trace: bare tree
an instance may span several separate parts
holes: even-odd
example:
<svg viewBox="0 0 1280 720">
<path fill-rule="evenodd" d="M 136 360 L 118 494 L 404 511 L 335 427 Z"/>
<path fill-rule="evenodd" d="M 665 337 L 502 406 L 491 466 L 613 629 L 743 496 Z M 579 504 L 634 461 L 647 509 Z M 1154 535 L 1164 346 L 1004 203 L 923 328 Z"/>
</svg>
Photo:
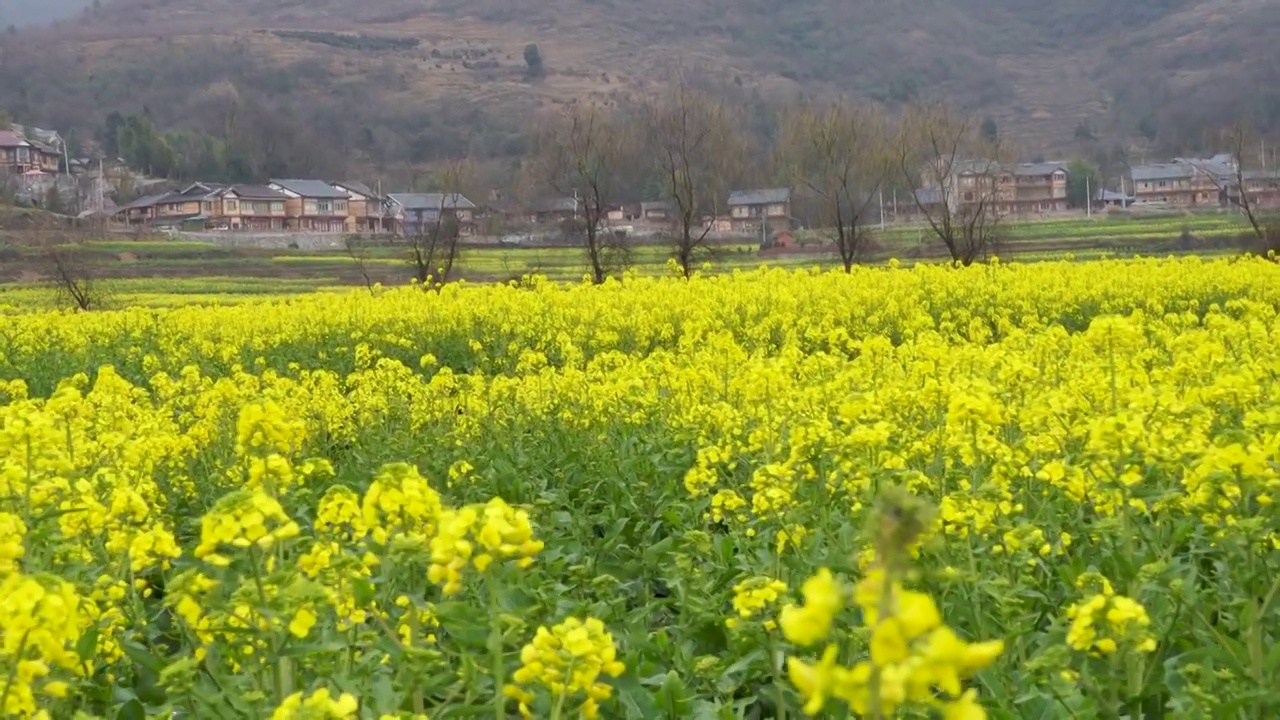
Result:
<svg viewBox="0 0 1280 720">
<path fill-rule="evenodd" d="M 703 214 L 715 219 L 721 198 L 727 193 L 727 185 L 741 167 L 746 148 L 739 135 L 738 124 L 727 103 L 690 86 L 684 77 L 679 77 L 665 96 L 650 100 L 643 112 L 646 142 L 655 159 L 664 194 L 672 204 L 676 217 L 674 257 L 686 278 L 692 275 L 697 257 L 705 248 L 705 241 L 714 224 L 702 224 Z"/>
<path fill-rule="evenodd" d="M 67 235 L 55 234 L 44 241 L 43 256 L 49 281 L 62 303 L 81 311 L 88 311 L 101 308 L 105 302 L 105 290 L 97 281 L 95 269 L 84 249 L 71 244 Z"/>
<path fill-rule="evenodd" d="M 1005 152 L 1000 143 L 981 136 L 980 129 L 971 116 L 956 111 L 944 104 L 912 106 L 905 111 L 895 154 L 899 170 L 920 216 L 947 249 L 953 261 L 966 265 L 989 256 L 999 242 L 1000 224 L 1014 193 L 1013 180 L 1003 165 Z"/>
<path fill-rule="evenodd" d="M 1268 202 L 1268 196 L 1280 193 L 1280 172 L 1265 170 L 1261 140 L 1247 123 L 1240 122 L 1221 132 L 1221 140 L 1232 160 L 1229 168 L 1201 168 L 1200 172 L 1209 177 L 1227 203 L 1239 209 L 1246 219 L 1259 240 L 1266 241 L 1270 230 L 1264 223 L 1263 206 Z"/>
<path fill-rule="evenodd" d="M 349 234 L 344 237 L 344 247 L 348 256 L 352 259 L 363 279 L 366 286 L 370 293 L 374 294 L 374 283 L 368 271 L 369 251 L 369 245 L 359 234 Z"/>
<path fill-rule="evenodd" d="M 449 161 L 433 175 L 431 185 L 439 191 L 429 194 L 431 207 L 417 208 L 418 218 L 414 232 L 406 233 L 407 251 L 417 279 L 424 287 L 440 286 L 451 279 L 455 264 L 460 254 L 464 223 L 475 209 L 466 196 L 464 190 L 474 192 L 474 167 L 467 161 Z"/>
<path fill-rule="evenodd" d="M 891 141 L 886 118 L 874 109 L 847 105 L 839 101 L 824 109 L 806 105 L 787 117 L 783 122 L 779 149 L 782 164 L 801 192 L 812 196 L 817 205 L 817 218 L 821 227 L 828 230 L 847 273 L 862 258 L 867 239 L 869 217 L 889 174 Z"/>
<path fill-rule="evenodd" d="M 636 127 L 620 114 L 596 104 L 575 104 L 553 123 L 541 129 L 535 137 L 533 168 L 537 177 L 562 195 L 573 195 L 579 216 L 571 229 L 575 233 L 580 231 L 585 237 L 585 249 L 594 282 L 599 285 L 613 272 L 626 269 L 629 259 L 625 237 L 610 231 L 605 227 L 609 209 L 619 198 L 628 174 L 636 171 Z"/>
</svg>

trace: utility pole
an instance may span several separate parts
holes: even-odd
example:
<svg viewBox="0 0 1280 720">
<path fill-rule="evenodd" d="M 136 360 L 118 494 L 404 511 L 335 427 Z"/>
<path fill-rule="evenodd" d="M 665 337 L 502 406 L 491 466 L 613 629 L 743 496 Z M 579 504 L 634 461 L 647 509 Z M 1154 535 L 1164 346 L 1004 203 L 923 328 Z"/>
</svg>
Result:
<svg viewBox="0 0 1280 720">
<path fill-rule="evenodd" d="M 1091 180 L 1090 176 L 1086 173 L 1086 183 L 1087 205 L 1087 217 L 1092 219 L 1092 203 Z"/>
<path fill-rule="evenodd" d="M 885 231 L 885 216 L 883 192 L 882 186 L 878 191 L 880 220 L 880 230 Z"/>
</svg>

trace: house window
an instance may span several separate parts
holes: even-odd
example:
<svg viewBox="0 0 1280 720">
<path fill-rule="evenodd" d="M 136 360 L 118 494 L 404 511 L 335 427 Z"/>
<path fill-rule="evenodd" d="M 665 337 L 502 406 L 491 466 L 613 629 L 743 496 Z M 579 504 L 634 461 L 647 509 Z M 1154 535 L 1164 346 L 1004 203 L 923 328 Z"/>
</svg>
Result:
<svg viewBox="0 0 1280 720">
<path fill-rule="evenodd" d="M 332 202 L 327 200 L 318 200 L 316 204 L 317 211 L 321 213 L 328 213 L 333 211 Z"/>
<path fill-rule="evenodd" d="M 237 201 L 229 199 L 225 201 L 226 211 L 228 213 L 238 213 L 238 203 Z"/>
<path fill-rule="evenodd" d="M 346 212 L 348 209 L 348 201 L 344 200 L 336 200 L 334 203 L 334 210 L 340 212 Z"/>
<path fill-rule="evenodd" d="M 1164 188 L 1168 185 L 1166 181 L 1159 181 L 1158 185 L 1160 188 Z"/>
</svg>

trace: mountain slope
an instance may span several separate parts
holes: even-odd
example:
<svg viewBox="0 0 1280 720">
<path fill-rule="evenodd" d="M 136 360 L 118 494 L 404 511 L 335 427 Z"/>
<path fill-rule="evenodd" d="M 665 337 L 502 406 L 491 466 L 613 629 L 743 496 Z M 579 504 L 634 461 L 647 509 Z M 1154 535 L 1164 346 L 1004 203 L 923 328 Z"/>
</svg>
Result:
<svg viewBox="0 0 1280 720">
<path fill-rule="evenodd" d="M 945 97 L 994 119 L 1026 155 L 1053 155 L 1135 139 L 1168 146 L 1189 144 L 1207 128 L 1247 111 L 1271 126 L 1280 116 L 1276 94 L 1252 84 L 1280 65 L 1270 39 L 1280 27 L 1280 5 L 1264 0 L 1076 0 L 1049 5 L 1033 0 L 555 0 L 524 4 L 506 0 L 379 0 L 356 4 L 322 0 L 115 0 L 48 29 L 23 30 L 0 40 L 0 87 L 16 89 L 0 98 L 10 112 L 33 122 L 72 128 L 89 138 L 110 111 L 147 112 L 161 125 L 189 127 L 213 134 L 276 134 L 274 152 L 297 170 L 404 167 L 464 150 L 478 156 L 519 155 L 531 113 L 586 95 L 630 95 L 654 87 L 679 66 L 718 78 L 761 108 L 790 101 L 802 94 L 851 94 L 895 105 L 916 97 Z M 537 83 L 526 80 L 523 49 L 536 42 L 548 72 Z"/>
<path fill-rule="evenodd" d="M 0 0 L 0 31 L 9 27 L 21 28 L 67 18 L 90 6 L 91 0 Z"/>
</svg>

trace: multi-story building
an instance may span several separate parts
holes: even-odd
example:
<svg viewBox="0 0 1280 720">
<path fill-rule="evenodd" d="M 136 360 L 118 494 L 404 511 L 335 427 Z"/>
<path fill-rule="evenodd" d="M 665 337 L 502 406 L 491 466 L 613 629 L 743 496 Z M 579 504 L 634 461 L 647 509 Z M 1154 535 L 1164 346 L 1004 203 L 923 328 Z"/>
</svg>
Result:
<svg viewBox="0 0 1280 720">
<path fill-rule="evenodd" d="M 996 214 L 1022 216 L 1062 212 L 1068 210 L 1068 169 L 1066 164 L 1056 162 L 1003 164 L 988 160 L 963 160 L 954 162 L 949 166 L 936 165 L 927 167 L 921 174 L 922 184 L 920 198 L 928 197 L 940 204 L 944 200 L 953 208 L 979 205 Z"/>
<path fill-rule="evenodd" d="M 732 191 L 728 199 L 729 215 L 729 226 L 734 233 L 761 234 L 762 224 L 767 226 L 769 235 L 791 229 L 792 218 L 792 193 L 790 188 L 770 188 L 766 189 Z"/>
<path fill-rule="evenodd" d="M 1227 190 L 1233 183 L 1236 168 L 1234 160 L 1229 154 L 1219 154 L 1207 159 L 1179 158 L 1169 162 L 1135 166 L 1130 169 L 1135 206 L 1147 205 L 1192 208 L 1220 207 L 1227 202 Z"/>
<path fill-rule="evenodd" d="M 287 196 L 269 187 L 253 185 L 233 185 L 220 192 L 220 208 L 214 222 L 214 229 L 266 231 L 282 231 L 286 229 L 287 216 L 286 211 Z"/>
<path fill-rule="evenodd" d="M 1047 162 L 1045 163 L 1021 163 L 1008 167 L 1005 177 L 1011 179 L 1013 190 L 1011 199 L 1005 194 L 1008 211 L 1016 215 L 1025 215 L 1063 212 L 1068 209 L 1068 189 L 1067 184 L 1069 171 L 1066 163 Z M 1006 179 L 1006 187 L 1011 180 Z"/>
<path fill-rule="evenodd" d="M 382 233 L 391 232 L 391 219 L 387 204 L 387 198 L 364 183 L 356 181 L 339 181 L 331 183 L 334 187 L 347 193 L 348 199 L 347 231 L 361 233 Z"/>
<path fill-rule="evenodd" d="M 6 129 L 0 129 L 0 169 L 12 174 L 58 174 L 63 163 L 62 138 L 55 132 L 17 125 L 13 125 Z"/>
<path fill-rule="evenodd" d="M 476 205 L 460 193 L 394 193 L 388 195 L 390 212 L 396 233 L 403 236 L 411 236 L 430 231 L 441 220 L 451 218 L 456 221 L 461 235 L 473 235 L 476 227 Z"/>
<path fill-rule="evenodd" d="M 316 180 L 272 179 L 267 187 L 285 195 L 286 229 L 319 232 L 343 232 L 347 229 L 350 195 L 348 191 L 337 188 L 327 182 Z"/>
</svg>

